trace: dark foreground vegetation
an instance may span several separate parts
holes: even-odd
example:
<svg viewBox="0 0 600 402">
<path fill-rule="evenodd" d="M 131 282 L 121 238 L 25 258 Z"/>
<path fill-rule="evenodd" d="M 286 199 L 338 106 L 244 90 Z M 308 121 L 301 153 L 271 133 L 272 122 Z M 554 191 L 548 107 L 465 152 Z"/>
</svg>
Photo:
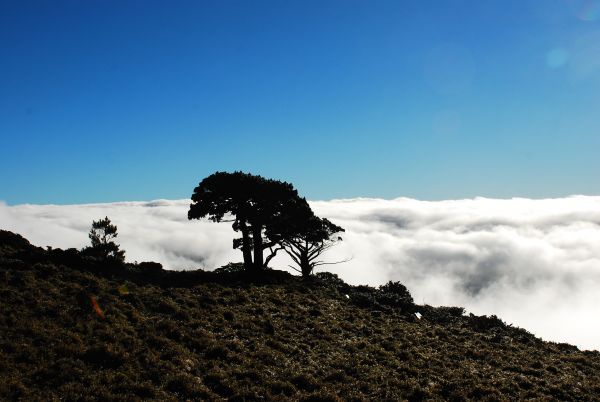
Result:
<svg viewBox="0 0 600 402">
<path fill-rule="evenodd" d="M 117 259 L 99 259 L 76 250 L 40 249 L 14 233 L 0 230 L 0 400 L 247 400 L 302 400 L 306 401 L 464 399 L 490 400 L 523 399 L 597 400 L 600 393 L 600 352 L 583 352 L 572 346 L 541 341 L 524 330 L 508 326 L 495 317 L 465 316 L 461 308 L 417 306 L 401 283 L 391 283 L 379 289 L 349 286 L 330 274 L 319 274 L 305 279 L 270 269 L 252 277 L 235 263 L 215 272 L 166 272 L 156 263 L 125 264 Z"/>
</svg>

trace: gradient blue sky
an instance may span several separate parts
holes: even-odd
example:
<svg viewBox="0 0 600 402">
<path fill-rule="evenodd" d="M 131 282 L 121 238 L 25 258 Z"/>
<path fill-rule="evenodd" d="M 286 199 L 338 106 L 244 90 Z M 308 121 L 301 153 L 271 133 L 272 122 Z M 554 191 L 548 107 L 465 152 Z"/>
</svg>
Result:
<svg viewBox="0 0 600 402">
<path fill-rule="evenodd" d="M 310 200 L 360 196 L 435 199 L 473 197 L 542 197 L 600 193 L 600 0 L 478 1 L 211 1 L 30 1 L 0 0 L 0 199 L 8 203 L 71 203 L 189 197 L 198 180 L 217 170 L 242 170 L 290 181 Z"/>
</svg>

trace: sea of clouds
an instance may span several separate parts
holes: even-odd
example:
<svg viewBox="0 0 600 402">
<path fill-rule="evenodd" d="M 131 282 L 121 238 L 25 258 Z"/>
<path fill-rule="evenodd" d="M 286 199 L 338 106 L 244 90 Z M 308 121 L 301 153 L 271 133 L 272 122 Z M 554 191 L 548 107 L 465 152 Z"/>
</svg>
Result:
<svg viewBox="0 0 600 402">
<path fill-rule="evenodd" d="M 324 257 L 331 262 L 352 258 L 347 263 L 323 267 L 341 276 L 348 283 L 379 285 L 391 280 L 400 281 L 408 287 L 416 302 L 434 305 L 459 305 L 476 314 L 497 315 L 507 322 L 524 328 L 547 340 L 572 343 L 586 349 L 600 349 L 600 197 L 573 196 L 568 198 L 536 200 L 518 198 L 505 200 L 481 198 L 432 202 L 403 198 L 389 200 L 360 198 L 356 199 L 311 202 L 314 211 L 346 229 L 342 242 Z M 159 261 L 168 269 L 216 268 L 230 261 L 241 261 L 241 252 L 232 249 L 233 232 L 230 224 L 187 220 L 188 200 L 157 200 L 149 202 L 124 202 L 105 204 L 65 205 L 7 205 L 0 202 L 0 228 L 20 233 L 36 245 L 66 248 L 88 245 L 87 235 L 92 221 L 107 216 L 118 226 L 118 241 L 125 250 L 127 261 Z M 290 261 L 279 255 L 272 263 L 272 267 L 285 269 Z"/>
</svg>

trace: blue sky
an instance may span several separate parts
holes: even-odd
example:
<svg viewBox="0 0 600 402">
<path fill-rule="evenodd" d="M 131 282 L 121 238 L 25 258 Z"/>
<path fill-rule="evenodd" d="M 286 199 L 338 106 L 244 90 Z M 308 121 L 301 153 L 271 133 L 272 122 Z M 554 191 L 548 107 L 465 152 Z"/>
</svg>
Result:
<svg viewBox="0 0 600 402">
<path fill-rule="evenodd" d="M 600 0 L 478 1 L 201 1 L 27 1 L 0 1 L 0 199 L 8 203 L 72 203 L 188 197 L 199 180 L 217 170 L 242 170 L 290 181 L 310 200 L 365 196 L 390 198 L 402 196 L 429 199 L 474 197 L 543 197 L 600 193 Z"/>
</svg>

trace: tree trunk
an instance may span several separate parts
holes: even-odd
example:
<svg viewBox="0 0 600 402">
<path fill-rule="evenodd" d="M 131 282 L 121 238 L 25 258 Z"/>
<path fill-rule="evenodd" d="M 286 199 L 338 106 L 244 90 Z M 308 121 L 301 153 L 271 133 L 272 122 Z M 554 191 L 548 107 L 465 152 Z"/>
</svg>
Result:
<svg viewBox="0 0 600 402">
<path fill-rule="evenodd" d="M 252 257 L 252 252 L 251 248 L 250 241 L 249 229 L 245 222 L 242 222 L 240 226 L 242 234 L 242 248 L 244 263 L 244 267 L 247 271 L 252 270 L 253 266 Z"/>
<path fill-rule="evenodd" d="M 308 256 L 309 255 L 303 255 L 302 254 L 300 260 L 300 264 L 301 272 L 303 277 L 308 277 L 312 273 L 312 269 Z"/>
<path fill-rule="evenodd" d="M 263 254 L 262 231 L 262 225 L 256 224 L 252 226 L 253 232 L 253 236 L 254 258 L 254 267 L 257 271 L 263 269 Z"/>
</svg>

